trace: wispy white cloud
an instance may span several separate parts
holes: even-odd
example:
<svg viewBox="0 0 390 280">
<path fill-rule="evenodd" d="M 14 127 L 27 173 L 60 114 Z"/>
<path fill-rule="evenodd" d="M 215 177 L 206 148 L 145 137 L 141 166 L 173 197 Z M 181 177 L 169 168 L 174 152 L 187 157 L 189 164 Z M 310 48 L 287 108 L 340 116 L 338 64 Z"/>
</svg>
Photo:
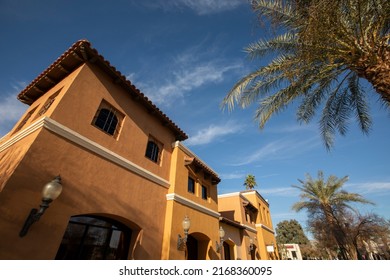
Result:
<svg viewBox="0 0 390 280">
<path fill-rule="evenodd" d="M 241 0 L 175 0 L 176 1 L 173 1 L 179 5 L 181 4 L 186 6 L 194 10 L 197 14 L 202 15 L 210 14 L 236 9 L 239 5 L 247 3 L 245 1 Z"/>
<path fill-rule="evenodd" d="M 348 183 L 344 186 L 349 189 L 348 190 L 348 191 L 358 193 L 362 195 L 372 194 L 379 195 L 390 195 L 390 182 L 365 182 L 363 183 Z"/>
<path fill-rule="evenodd" d="M 268 174 L 260 176 L 258 177 L 260 178 L 264 178 L 262 179 L 276 176 L 279 176 L 279 174 L 277 173 L 271 173 L 273 174 Z"/>
<path fill-rule="evenodd" d="M 152 8 L 160 8 L 166 11 L 169 11 L 173 9 L 177 10 L 178 9 L 188 8 L 192 10 L 199 15 L 203 15 L 214 14 L 226 11 L 232 10 L 243 4 L 249 4 L 244 0 L 171 0 L 167 1 L 146 1 L 145 5 Z"/>
<path fill-rule="evenodd" d="M 170 57 L 166 63 L 161 63 L 158 69 L 153 69 L 160 74 L 156 75 L 148 73 L 141 75 L 134 73 L 127 74 L 127 78 L 151 99 L 157 106 L 170 106 L 179 102 L 185 102 L 185 97 L 195 90 L 205 86 L 221 83 L 232 73 L 240 72 L 243 67 L 243 60 L 235 60 L 229 59 L 223 56 L 221 49 L 217 42 L 210 43 L 208 38 Z"/>
<path fill-rule="evenodd" d="M 205 128 L 201 129 L 194 135 L 189 137 L 189 139 L 185 141 L 185 145 L 191 146 L 204 145 L 219 140 L 225 136 L 231 134 L 240 133 L 243 129 L 243 125 L 232 122 L 228 122 L 221 125 L 216 125 L 212 124 Z"/>
<path fill-rule="evenodd" d="M 158 105 L 162 105 L 169 106 L 174 103 L 177 103 L 178 100 L 182 100 L 187 93 L 202 86 L 209 84 L 222 82 L 226 73 L 242 66 L 239 64 L 227 64 L 217 61 L 210 61 L 208 62 L 198 62 L 194 64 L 190 64 L 184 63 L 180 64 L 176 64 L 176 70 L 171 73 L 167 70 L 165 80 L 161 81 L 154 80 L 149 82 L 143 81 L 137 82 L 137 86 L 145 92 L 152 101 Z M 133 74 L 133 81 L 137 79 Z"/>
<path fill-rule="evenodd" d="M 26 86 L 26 82 L 16 82 L 11 85 L 12 88 L 11 92 L 1 96 L 0 103 L 0 125 L 16 122 L 20 118 L 27 108 L 25 104 L 21 103 L 17 98 L 17 94 Z"/>
<path fill-rule="evenodd" d="M 294 217 L 296 217 L 303 216 L 294 211 L 289 211 L 291 212 L 277 213 L 271 213 L 272 218 L 274 218 L 280 220 L 287 220 L 294 219 Z"/>
<path fill-rule="evenodd" d="M 12 127 L 20 118 L 28 107 L 17 99 L 17 93 L 20 92 L 24 85 L 24 83 L 17 83 L 11 86 L 13 87 L 12 93 L 7 94 L 1 96 L 0 101 L 0 137 L 4 135 L 9 132 Z"/>
<path fill-rule="evenodd" d="M 282 139 L 273 141 L 250 153 L 249 155 L 241 157 L 241 160 L 230 165 L 234 166 L 241 166 L 245 165 L 250 164 L 264 160 L 277 160 L 289 158 L 308 151 L 311 150 L 321 144 L 317 136 L 312 138 L 311 138 L 300 141 L 293 139 Z"/>
<path fill-rule="evenodd" d="M 234 172 L 230 173 L 225 173 L 219 174 L 221 179 L 224 180 L 240 179 L 245 178 L 246 174 L 247 173 L 243 173 Z"/>
<path fill-rule="evenodd" d="M 261 188 L 260 192 L 263 195 L 282 196 L 285 197 L 297 196 L 298 198 L 299 192 L 297 189 L 290 187 L 281 187 L 279 188 Z"/>
<path fill-rule="evenodd" d="M 317 131 L 318 129 L 318 127 L 313 124 L 297 124 L 293 125 L 287 125 L 275 126 L 267 128 L 267 132 L 274 133 L 295 133 L 305 131 Z"/>
</svg>

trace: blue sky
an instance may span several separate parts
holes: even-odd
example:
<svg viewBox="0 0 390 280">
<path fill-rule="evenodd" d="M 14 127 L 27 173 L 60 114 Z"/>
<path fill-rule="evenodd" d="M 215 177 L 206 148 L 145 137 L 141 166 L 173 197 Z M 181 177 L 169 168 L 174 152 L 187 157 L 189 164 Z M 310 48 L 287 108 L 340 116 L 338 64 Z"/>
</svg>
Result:
<svg viewBox="0 0 390 280">
<path fill-rule="evenodd" d="M 222 99 L 237 80 L 255 67 L 261 65 L 261 61 L 249 61 L 243 50 L 248 44 L 257 40 L 262 36 L 272 36 L 272 31 L 266 26 L 259 26 L 247 0 L 162 0 L 124 1 L 85 0 L 75 1 L 45 0 L 36 1 L 18 0 L 0 0 L 0 116 L 0 135 L 7 133 L 27 108 L 16 99 L 17 94 L 70 46 L 79 39 L 88 39 L 97 50 L 145 94 L 182 129 L 190 136 L 184 143 L 221 176 L 222 180 L 218 187 L 219 194 L 243 190 L 244 177 L 248 174 L 255 175 L 258 185 L 257 190 L 269 201 L 274 225 L 285 219 L 296 219 L 305 227 L 306 213 L 296 213 L 290 209 L 292 204 L 299 200 L 299 193 L 290 186 L 299 184 L 298 179 L 304 179 L 307 172 L 316 177 L 318 170 L 323 170 L 326 177 L 332 174 L 341 177 L 348 175 L 350 180 L 344 185 L 347 191 L 360 193 L 377 204 L 373 206 L 358 207 L 362 213 L 374 212 L 386 218 L 390 218 L 390 166 L 388 162 L 390 154 L 390 126 L 389 111 L 381 106 L 375 93 L 368 87 L 373 124 L 372 130 L 368 136 L 361 134 L 353 119 L 346 137 L 337 137 L 334 149 L 328 152 L 321 141 L 316 120 L 306 126 L 296 123 L 294 105 L 272 119 L 261 132 L 253 120 L 254 106 L 242 110 L 238 108 L 230 113 L 220 109 Z"/>
</svg>

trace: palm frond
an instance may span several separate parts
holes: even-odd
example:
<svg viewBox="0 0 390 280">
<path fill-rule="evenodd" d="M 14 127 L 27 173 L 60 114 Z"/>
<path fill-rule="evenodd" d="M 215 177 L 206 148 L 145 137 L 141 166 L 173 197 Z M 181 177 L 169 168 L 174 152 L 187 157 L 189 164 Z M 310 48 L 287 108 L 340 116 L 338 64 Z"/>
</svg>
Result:
<svg viewBox="0 0 390 280">
<path fill-rule="evenodd" d="M 297 115 L 297 120 L 308 124 L 319 109 L 323 106 L 319 122 L 319 126 L 325 147 L 329 150 L 333 147 L 335 134 L 346 135 L 351 117 L 355 117 L 362 132 L 368 134 L 371 124 L 368 102 L 363 88 L 359 83 L 359 79 L 365 78 L 371 83 L 384 102 L 384 107 L 390 107 L 388 81 L 382 77 L 387 77 L 389 67 L 388 54 L 390 35 L 390 1 L 386 0 L 345 1 L 339 0 L 289 1 L 281 0 L 252 0 L 252 8 L 260 17 L 270 21 L 279 28 L 277 34 L 282 34 L 270 39 L 262 39 L 246 48 L 248 55 L 251 59 L 275 58 L 267 66 L 262 66 L 244 77 L 234 85 L 222 102 L 222 107 L 231 110 L 238 104 L 244 109 L 252 104 L 258 104 L 254 117 L 262 129 L 272 116 L 282 111 L 294 100 L 300 99 Z"/>
<path fill-rule="evenodd" d="M 372 122 L 370 117 L 368 104 L 365 98 L 365 93 L 359 83 L 359 77 L 354 73 L 348 78 L 348 87 L 350 91 L 350 104 L 355 110 L 356 114 L 356 118 L 360 126 L 362 132 L 367 134 L 369 132 Z"/>
<path fill-rule="evenodd" d="M 223 100 L 221 104 L 223 108 L 227 107 L 231 111 L 237 103 L 239 105 L 243 108 L 258 100 L 260 94 L 266 95 L 270 89 L 278 87 L 285 77 L 283 70 L 284 69 L 294 64 L 294 62 L 290 56 L 281 55 L 274 59 L 271 63 L 252 72 L 244 77 L 236 83 Z"/>
<path fill-rule="evenodd" d="M 294 10 L 291 6 L 287 1 L 269 0 L 252 0 L 252 6 L 253 10 L 257 12 L 263 16 L 267 18 L 272 22 L 276 22 L 283 25 L 287 27 L 296 27 L 295 24 L 297 15 Z"/>
<path fill-rule="evenodd" d="M 299 96 L 300 92 L 296 90 L 297 85 L 289 85 L 289 86 L 281 90 L 274 94 L 269 96 L 262 99 L 259 106 L 255 112 L 255 118 L 259 123 L 259 128 L 263 128 L 272 115 L 276 114 L 284 110 L 290 102 Z"/>
<path fill-rule="evenodd" d="M 280 52 L 286 55 L 296 50 L 299 45 L 297 43 L 296 36 L 291 33 L 285 33 L 274 38 L 267 40 L 262 39 L 254 43 L 252 43 L 244 49 L 248 54 L 251 59 L 261 58 L 270 53 Z"/>
</svg>

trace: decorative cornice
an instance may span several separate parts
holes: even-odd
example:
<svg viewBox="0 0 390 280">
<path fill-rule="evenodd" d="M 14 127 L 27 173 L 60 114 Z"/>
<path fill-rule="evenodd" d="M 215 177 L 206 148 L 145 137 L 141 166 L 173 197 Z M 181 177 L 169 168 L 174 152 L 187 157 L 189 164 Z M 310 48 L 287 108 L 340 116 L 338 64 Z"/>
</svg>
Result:
<svg viewBox="0 0 390 280">
<path fill-rule="evenodd" d="M 252 195 L 254 194 L 265 203 L 266 203 L 269 208 L 269 203 L 267 199 L 264 199 L 264 198 L 259 192 L 255 190 L 250 190 L 252 191 L 245 191 L 241 192 L 243 196 L 244 195 Z"/>
<path fill-rule="evenodd" d="M 47 117 L 43 117 L 32 124 L 25 129 L 19 132 L 7 141 L 0 145 L 0 152 L 6 149 L 22 139 L 40 128 L 44 128 L 76 144 L 120 166 L 157 184 L 166 188 L 169 188 L 170 184 L 168 181 L 156 175 L 134 163 L 87 138 L 65 126 Z"/>
<path fill-rule="evenodd" d="M 166 195 L 167 201 L 169 201 L 171 200 L 179 203 L 189 207 L 193 209 L 201 212 L 205 214 L 209 215 L 213 217 L 219 218 L 221 214 L 204 206 L 194 202 L 175 193 L 171 193 Z"/>
<path fill-rule="evenodd" d="M 256 227 L 259 227 L 264 229 L 268 231 L 273 234 L 275 234 L 274 230 L 270 228 L 263 224 L 256 224 Z"/>
<path fill-rule="evenodd" d="M 220 181 L 219 177 L 216 171 L 215 171 L 204 162 L 193 152 L 181 142 L 179 141 L 177 141 L 172 144 L 173 149 L 174 148 L 178 147 L 182 150 L 190 157 L 194 158 L 194 160 L 198 162 L 200 165 L 214 176 Z"/>
<path fill-rule="evenodd" d="M 218 199 L 220 198 L 235 197 L 239 197 L 243 199 L 244 200 L 249 202 L 249 201 L 244 195 L 243 196 L 241 192 L 232 192 L 234 193 L 229 193 L 218 195 Z"/>
<path fill-rule="evenodd" d="M 45 118 L 43 118 L 33 123 L 23 130 L 20 131 L 14 135 L 6 141 L 0 145 L 0 152 L 4 151 L 5 150 L 11 146 L 37 130 L 43 127 L 44 126 Z"/>
<path fill-rule="evenodd" d="M 257 233 L 257 229 L 242 223 L 241 222 L 241 227 L 242 225 L 245 229 L 254 233 Z"/>
</svg>

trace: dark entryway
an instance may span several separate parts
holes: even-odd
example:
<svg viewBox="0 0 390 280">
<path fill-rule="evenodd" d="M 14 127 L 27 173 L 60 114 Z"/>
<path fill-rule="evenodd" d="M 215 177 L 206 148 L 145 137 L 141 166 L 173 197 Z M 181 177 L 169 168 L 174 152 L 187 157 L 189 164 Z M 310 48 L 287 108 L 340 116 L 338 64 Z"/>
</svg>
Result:
<svg viewBox="0 0 390 280">
<path fill-rule="evenodd" d="M 187 259 L 190 260 L 198 260 L 198 241 L 193 236 L 189 235 L 187 241 L 187 251 L 188 255 Z"/>
<path fill-rule="evenodd" d="M 127 259 L 128 255 L 130 242 L 132 233 L 131 229 L 121 223 L 109 218 L 97 216 L 73 216 L 70 220 L 59 249 L 56 256 L 56 259 L 65 260 L 114 260 Z"/>
</svg>

